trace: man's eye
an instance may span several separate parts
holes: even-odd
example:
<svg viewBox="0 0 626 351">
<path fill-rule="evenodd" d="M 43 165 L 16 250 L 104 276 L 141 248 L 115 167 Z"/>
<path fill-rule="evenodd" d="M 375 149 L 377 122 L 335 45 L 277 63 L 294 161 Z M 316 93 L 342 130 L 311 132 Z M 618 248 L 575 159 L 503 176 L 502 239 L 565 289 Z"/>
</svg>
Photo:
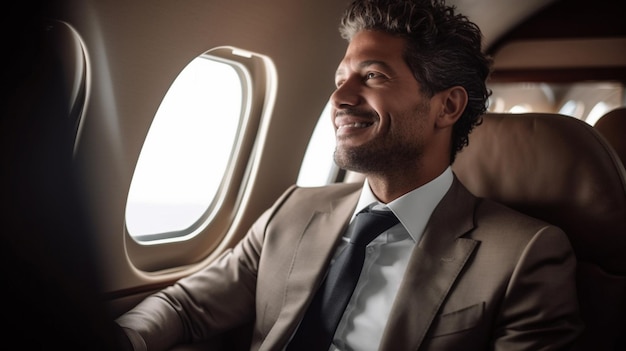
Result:
<svg viewBox="0 0 626 351">
<path fill-rule="evenodd" d="M 378 77 L 378 74 L 373 72 L 370 72 L 366 74 L 366 80 L 372 79 Z"/>
</svg>

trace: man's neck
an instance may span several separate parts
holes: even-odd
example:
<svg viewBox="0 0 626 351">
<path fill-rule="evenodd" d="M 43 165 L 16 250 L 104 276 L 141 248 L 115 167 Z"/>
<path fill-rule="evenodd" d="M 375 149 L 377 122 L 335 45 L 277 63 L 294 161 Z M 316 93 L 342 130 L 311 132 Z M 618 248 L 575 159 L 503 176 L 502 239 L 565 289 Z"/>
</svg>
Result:
<svg viewBox="0 0 626 351">
<path fill-rule="evenodd" d="M 423 167 L 417 170 L 411 170 L 403 169 L 402 171 L 390 172 L 383 174 L 366 174 L 370 187 L 374 195 L 383 203 L 388 203 L 421 186 L 431 181 L 443 173 L 449 165 L 441 167 L 431 167 L 427 169 Z"/>
</svg>

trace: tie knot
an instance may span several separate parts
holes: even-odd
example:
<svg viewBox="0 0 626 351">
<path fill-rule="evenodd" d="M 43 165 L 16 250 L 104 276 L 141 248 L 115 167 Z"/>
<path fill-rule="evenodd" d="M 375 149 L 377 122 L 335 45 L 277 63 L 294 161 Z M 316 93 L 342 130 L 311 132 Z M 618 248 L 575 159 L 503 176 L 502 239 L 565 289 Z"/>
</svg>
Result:
<svg viewBox="0 0 626 351">
<path fill-rule="evenodd" d="M 356 215 L 352 233 L 350 237 L 350 242 L 356 245 L 365 246 L 384 231 L 390 228 L 399 222 L 398 218 L 389 210 L 376 210 L 368 209 L 361 212 Z"/>
</svg>

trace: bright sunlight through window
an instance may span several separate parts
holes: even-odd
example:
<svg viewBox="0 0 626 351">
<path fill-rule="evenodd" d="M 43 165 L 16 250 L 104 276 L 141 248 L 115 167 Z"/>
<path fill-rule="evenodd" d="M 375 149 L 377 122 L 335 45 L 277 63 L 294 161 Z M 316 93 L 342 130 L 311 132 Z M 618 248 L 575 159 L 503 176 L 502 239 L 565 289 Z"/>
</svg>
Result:
<svg viewBox="0 0 626 351">
<path fill-rule="evenodd" d="M 319 186 L 329 184 L 329 179 L 334 172 L 336 166 L 333 160 L 333 154 L 335 147 L 335 135 L 330 116 L 330 104 L 327 104 L 320 117 L 310 141 L 300 170 L 297 182 L 298 186 Z"/>
<path fill-rule="evenodd" d="M 130 235 L 140 241 L 152 235 L 162 233 L 172 233 L 172 237 L 189 234 L 187 229 L 193 226 L 207 211 L 216 194 L 227 167 L 241 119 L 242 95 L 243 86 L 239 75 L 233 65 L 203 54 L 192 61 L 178 76 L 164 98 L 152 123 L 136 166 L 129 193 L 126 210 L 127 229 Z"/>
</svg>

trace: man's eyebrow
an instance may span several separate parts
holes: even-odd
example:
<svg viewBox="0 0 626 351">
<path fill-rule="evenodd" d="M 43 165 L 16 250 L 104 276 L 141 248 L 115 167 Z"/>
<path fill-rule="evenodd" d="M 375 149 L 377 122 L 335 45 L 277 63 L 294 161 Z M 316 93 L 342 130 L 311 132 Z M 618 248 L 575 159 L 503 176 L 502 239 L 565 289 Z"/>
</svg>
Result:
<svg viewBox="0 0 626 351">
<path fill-rule="evenodd" d="M 362 62 L 357 66 L 361 69 L 373 66 L 380 66 L 385 69 L 388 70 L 392 70 L 391 66 L 384 61 L 378 60 L 367 60 Z"/>
<path fill-rule="evenodd" d="M 366 60 L 358 63 L 357 67 L 358 69 L 362 69 L 367 68 L 373 66 L 379 66 L 386 70 L 391 71 L 393 71 L 392 67 L 384 61 L 378 60 Z M 345 68 L 339 67 L 335 73 L 335 77 L 339 76 L 345 72 Z"/>
</svg>

